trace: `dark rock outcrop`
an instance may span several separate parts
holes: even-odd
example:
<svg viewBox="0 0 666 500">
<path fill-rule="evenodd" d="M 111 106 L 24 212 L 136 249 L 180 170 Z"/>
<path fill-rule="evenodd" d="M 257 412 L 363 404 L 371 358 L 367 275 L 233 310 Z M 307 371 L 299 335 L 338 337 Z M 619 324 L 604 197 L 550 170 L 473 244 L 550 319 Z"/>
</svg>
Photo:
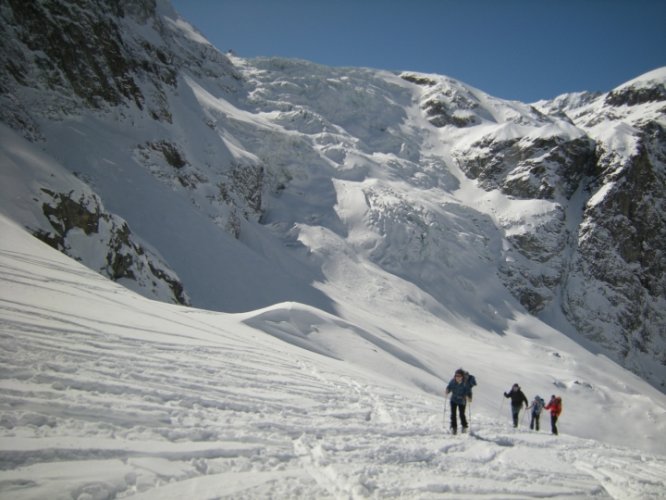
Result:
<svg viewBox="0 0 666 500">
<path fill-rule="evenodd" d="M 158 257 L 136 240 L 126 222 L 113 215 L 106 212 L 97 196 L 83 193 L 58 193 L 42 187 L 43 198 L 42 211 L 53 230 L 34 229 L 34 235 L 49 245 L 78 260 L 114 281 L 133 282 L 139 287 L 152 291 L 153 296 L 162 300 L 168 299 L 172 302 L 185 305 L 189 304 L 189 300 L 180 281 L 173 271 Z"/>
</svg>

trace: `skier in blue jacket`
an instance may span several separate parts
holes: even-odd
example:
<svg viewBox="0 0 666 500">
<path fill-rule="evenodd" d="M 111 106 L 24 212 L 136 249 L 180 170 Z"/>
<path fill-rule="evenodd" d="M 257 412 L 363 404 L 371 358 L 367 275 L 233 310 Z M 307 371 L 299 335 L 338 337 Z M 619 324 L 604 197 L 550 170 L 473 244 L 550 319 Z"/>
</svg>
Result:
<svg viewBox="0 0 666 500">
<path fill-rule="evenodd" d="M 457 411 L 459 415 L 463 433 L 467 431 L 468 423 L 465 415 L 466 403 L 472 399 L 472 395 L 470 386 L 464 382 L 464 373 L 462 369 L 458 369 L 455 373 L 454 377 L 449 383 L 445 391 L 446 395 L 451 394 L 450 402 L 451 408 L 451 430 L 453 434 L 457 434 Z"/>
<path fill-rule="evenodd" d="M 538 394 L 528 408 L 532 408 L 531 416 L 530 429 L 538 431 L 540 430 L 540 416 L 543 409 L 545 405 L 545 402 Z"/>
</svg>

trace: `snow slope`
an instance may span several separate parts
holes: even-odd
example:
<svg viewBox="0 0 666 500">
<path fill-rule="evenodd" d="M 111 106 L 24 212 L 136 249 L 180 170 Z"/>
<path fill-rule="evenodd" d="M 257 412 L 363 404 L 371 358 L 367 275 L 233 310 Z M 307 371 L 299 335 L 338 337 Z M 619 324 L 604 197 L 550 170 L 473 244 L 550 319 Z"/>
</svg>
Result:
<svg viewBox="0 0 666 500">
<path fill-rule="evenodd" d="M 503 266 L 547 280 L 559 268 L 523 258 L 512 242 L 534 234 L 536 246 L 558 249 L 563 237 L 575 235 L 587 200 L 581 189 L 567 206 L 555 167 L 542 178 L 556 186 L 554 198 L 509 196 L 490 175 L 486 186 L 463 173 L 461 158 L 483 156 L 495 145 L 514 144 L 525 165 L 508 173 L 509 181 L 530 186 L 530 168 L 542 166 L 540 144 L 569 145 L 593 130 L 609 146 L 631 151 L 631 131 L 619 120 L 616 132 L 582 120 L 607 111 L 593 96 L 568 99 L 562 106 L 587 107 L 577 129 L 568 118 L 520 103 L 502 101 L 447 77 L 354 68 L 326 68 L 303 61 L 276 59 L 247 60 L 218 53 L 162 0 L 143 4 L 121 20 L 105 3 L 68 22 L 78 36 L 87 32 L 86 22 L 113 27 L 112 55 L 145 72 L 123 73 L 119 88 L 103 79 L 73 93 L 65 80 L 52 87 L 39 65 L 25 64 L 26 78 L 7 87 L 0 130 L 0 325 L 2 359 L 0 407 L 0 496 L 15 498 L 220 498 L 385 498 L 480 497 L 657 498 L 665 492 L 666 396 L 606 357 L 600 348 L 570 329 L 553 298 L 548 324 L 527 313 L 498 275 Z M 196 309 L 149 301 L 89 270 L 101 268 L 110 228 L 88 237 L 74 229 L 67 250 L 87 268 L 43 245 L 26 231 L 58 232 L 45 207 L 50 192 L 70 194 L 106 211 L 116 227 L 129 228 L 141 247 L 136 252 L 177 276 Z M 501 393 L 518 381 L 529 396 L 559 394 L 565 399 L 559 437 L 550 436 L 545 415 L 541 433 L 510 429 L 507 404 Z M 442 391 L 454 370 L 463 364 L 479 380 L 470 414 L 471 436 L 450 436 Z M 134 282 L 118 281 L 149 297 L 169 301 L 170 291 L 147 274 Z M 4 25 L 17 63 L 44 57 L 19 40 L 23 32 Z M 39 4 L 49 22 L 61 22 L 47 4 Z M 654 380 L 662 381 L 663 367 L 655 366 Z M 659 120 L 664 112 L 646 103 Z"/>
<path fill-rule="evenodd" d="M 431 325 L 429 333 L 413 328 L 410 339 L 395 337 L 406 329 L 394 319 L 384 321 L 385 337 L 311 307 L 289 302 L 244 314 L 224 314 L 149 301 L 113 283 L 41 243 L 3 216 L 0 220 L 2 395 L 0 410 L 0 496 L 8 498 L 462 498 L 661 498 L 666 487 L 665 420 L 666 400 L 643 383 L 606 360 L 586 354 L 572 343 L 555 352 L 519 335 L 529 318 L 517 318 L 502 342 L 497 336 L 494 349 L 481 333 L 462 337 L 443 324 Z M 510 427 L 507 406 L 500 394 L 513 380 L 518 364 L 525 391 L 565 394 L 560 436 L 551 436 L 545 415 L 540 433 L 527 430 L 525 418 L 517 431 Z M 479 379 L 470 413 L 472 435 L 448 435 L 441 392 L 461 352 L 476 352 L 486 344 L 485 363 L 468 362 Z M 559 387 L 545 382 L 553 364 L 557 365 Z M 426 353 L 437 348 L 440 359 L 430 365 Z M 371 324 L 378 319 L 358 316 Z M 543 325 L 539 333 L 552 336 Z"/>
</svg>

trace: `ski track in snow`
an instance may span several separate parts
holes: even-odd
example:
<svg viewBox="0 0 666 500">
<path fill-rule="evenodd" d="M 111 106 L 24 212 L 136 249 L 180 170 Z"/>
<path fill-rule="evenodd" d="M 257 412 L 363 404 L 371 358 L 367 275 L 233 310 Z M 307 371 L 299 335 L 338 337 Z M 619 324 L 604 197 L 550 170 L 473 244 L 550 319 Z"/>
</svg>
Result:
<svg viewBox="0 0 666 500">
<path fill-rule="evenodd" d="M 509 429 L 505 420 L 492 415 L 470 413 L 472 434 L 453 436 L 448 433 L 441 398 L 401 387 L 346 363 L 284 343 L 242 323 L 246 315 L 225 315 L 165 305 L 139 298 L 35 242 L 23 243 L 26 251 L 19 254 L 4 244 L 0 247 L 1 301 L 0 497 L 16 499 L 41 498 L 492 498 L 662 498 L 666 490 L 666 458 L 568 436 Z M 19 230 L 3 222 L 3 234 L 16 238 Z"/>
</svg>

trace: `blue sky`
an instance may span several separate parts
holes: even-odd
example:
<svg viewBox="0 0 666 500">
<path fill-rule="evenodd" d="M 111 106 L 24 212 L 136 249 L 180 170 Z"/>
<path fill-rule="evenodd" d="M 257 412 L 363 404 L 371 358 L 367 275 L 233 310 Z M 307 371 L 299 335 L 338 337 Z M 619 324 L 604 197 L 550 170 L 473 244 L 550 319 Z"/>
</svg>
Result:
<svg viewBox="0 0 666 500">
<path fill-rule="evenodd" d="M 241 57 L 276 56 L 299 58 L 330 66 L 361 66 L 392 70 L 410 70 L 451 76 L 497 97 L 528 102 L 578 90 L 608 90 L 641 74 L 666 64 L 666 0 L 279 0 L 171 0 L 176 10 L 222 51 L 232 50 Z"/>
</svg>

